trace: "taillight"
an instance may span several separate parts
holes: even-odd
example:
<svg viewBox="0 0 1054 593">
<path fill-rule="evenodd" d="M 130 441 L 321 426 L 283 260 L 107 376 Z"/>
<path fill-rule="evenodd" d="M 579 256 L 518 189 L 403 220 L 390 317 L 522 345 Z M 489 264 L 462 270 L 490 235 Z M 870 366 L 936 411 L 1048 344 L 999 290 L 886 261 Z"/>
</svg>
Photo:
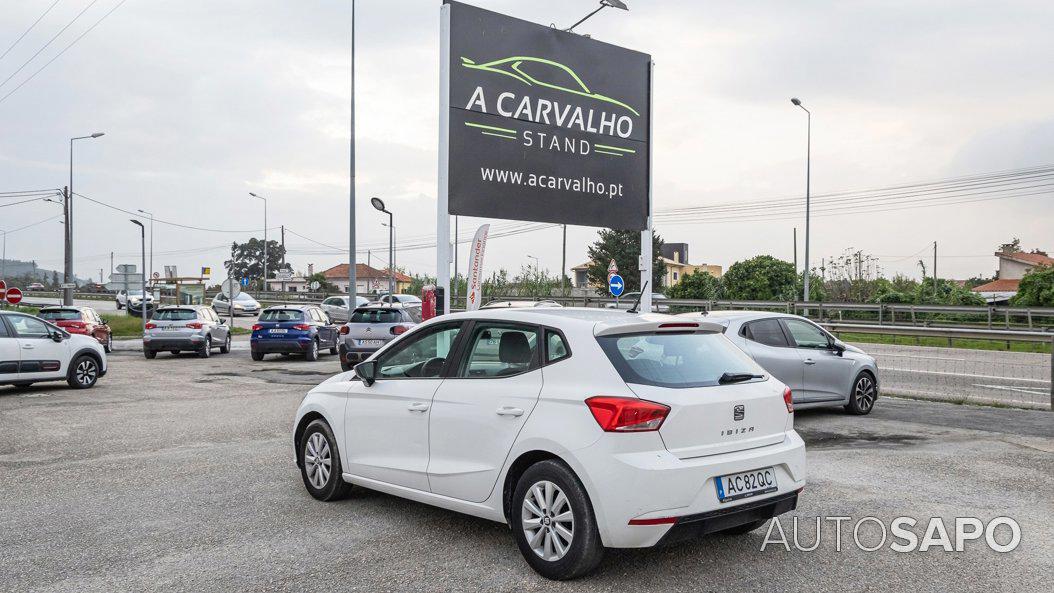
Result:
<svg viewBox="0 0 1054 593">
<path fill-rule="evenodd" d="M 67 327 L 78 329 L 84 329 L 87 325 L 83 322 L 68 322 Z"/>
<path fill-rule="evenodd" d="M 251 328 L 252 331 L 258 331 L 263 329 L 263 326 L 260 324 L 254 324 Z"/>
<path fill-rule="evenodd" d="M 194 329 L 201 329 L 204 325 L 200 322 L 190 322 L 192 323 L 187 323 L 185 327 L 187 328 Z"/>
<path fill-rule="evenodd" d="M 699 327 L 699 323 L 685 322 L 671 322 L 669 323 L 663 323 L 659 325 L 659 329 L 673 329 L 677 328 L 684 329 L 696 329 Z"/>
<path fill-rule="evenodd" d="M 145 325 L 145 329 L 149 329 L 148 330 L 157 328 L 157 325 L 151 322 L 152 323 L 148 323 Z"/>
<path fill-rule="evenodd" d="M 406 332 L 408 328 L 402 325 L 395 325 L 390 328 L 390 333 L 393 335 L 400 335 Z"/>
<path fill-rule="evenodd" d="M 671 408 L 662 404 L 639 399 L 603 396 L 590 397 L 585 401 L 596 421 L 605 432 L 638 432 L 658 430 L 669 412 Z"/>
<path fill-rule="evenodd" d="M 793 413 L 794 409 L 793 407 L 792 390 L 788 387 L 786 387 L 783 394 L 783 397 L 786 407 L 788 413 Z"/>
<path fill-rule="evenodd" d="M 341 335 L 345 335 L 349 334 L 350 329 L 349 326 L 345 325 L 340 327 L 339 332 Z"/>
<path fill-rule="evenodd" d="M 310 330 L 312 326 L 308 324 L 298 324 L 293 326 L 294 329 L 301 331 L 308 331 Z"/>
</svg>

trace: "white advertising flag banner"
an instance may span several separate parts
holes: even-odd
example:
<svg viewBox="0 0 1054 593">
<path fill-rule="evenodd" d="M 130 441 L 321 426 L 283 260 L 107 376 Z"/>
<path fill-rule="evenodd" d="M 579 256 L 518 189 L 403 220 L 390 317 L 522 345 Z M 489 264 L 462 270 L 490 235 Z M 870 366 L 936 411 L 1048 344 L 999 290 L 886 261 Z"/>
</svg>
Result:
<svg viewBox="0 0 1054 593">
<path fill-rule="evenodd" d="M 468 268 L 468 290 L 465 310 L 472 311 L 480 309 L 482 297 L 483 263 L 484 255 L 490 224 L 483 224 L 476 232 L 470 248 L 470 256 Z"/>
</svg>

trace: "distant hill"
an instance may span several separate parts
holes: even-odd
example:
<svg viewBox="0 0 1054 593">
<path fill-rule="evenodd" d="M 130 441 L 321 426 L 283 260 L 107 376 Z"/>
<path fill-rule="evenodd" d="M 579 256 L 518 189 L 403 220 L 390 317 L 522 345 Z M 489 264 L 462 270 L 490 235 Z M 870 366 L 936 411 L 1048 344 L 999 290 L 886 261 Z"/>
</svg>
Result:
<svg viewBox="0 0 1054 593">
<path fill-rule="evenodd" d="M 25 261 L 8 259 L 3 261 L 3 269 L 9 285 L 15 285 L 13 281 L 18 280 L 24 280 L 40 282 L 49 286 L 56 277 L 60 283 L 63 276 L 62 271 L 38 267 L 35 261 Z M 93 281 L 89 279 L 77 278 L 76 283 L 83 284 Z"/>
</svg>

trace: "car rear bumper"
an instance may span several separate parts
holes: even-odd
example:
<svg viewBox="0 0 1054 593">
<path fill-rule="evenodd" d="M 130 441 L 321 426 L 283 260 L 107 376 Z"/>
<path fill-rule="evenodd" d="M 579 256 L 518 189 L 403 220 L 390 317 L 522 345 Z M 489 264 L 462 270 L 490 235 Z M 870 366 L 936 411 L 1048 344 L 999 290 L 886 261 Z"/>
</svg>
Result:
<svg viewBox="0 0 1054 593">
<path fill-rule="evenodd" d="M 252 352 L 263 353 L 300 353 L 308 350 L 313 339 L 309 337 L 285 340 L 271 339 L 264 339 L 252 340 L 250 345 Z"/>
<path fill-rule="evenodd" d="M 751 449 L 682 460 L 667 451 L 657 433 L 623 434 L 607 434 L 592 445 L 572 452 L 571 466 L 582 479 L 593 502 L 604 545 L 608 547 L 647 547 L 726 529 L 761 519 L 767 519 L 795 508 L 798 493 L 805 485 L 805 446 L 800 436 L 791 429 L 782 443 Z M 767 467 L 773 467 L 778 488 L 775 492 L 722 503 L 717 497 L 716 478 L 723 476 Z"/>
<path fill-rule="evenodd" d="M 338 347 L 341 362 L 345 363 L 354 364 L 364 361 L 376 352 L 380 348 L 364 349 L 349 349 L 346 345 L 342 344 Z"/>
<path fill-rule="evenodd" d="M 205 339 L 205 335 L 193 335 L 185 337 L 152 337 L 148 335 L 143 339 L 144 349 L 159 351 L 182 350 L 197 350 L 201 348 Z"/>
</svg>

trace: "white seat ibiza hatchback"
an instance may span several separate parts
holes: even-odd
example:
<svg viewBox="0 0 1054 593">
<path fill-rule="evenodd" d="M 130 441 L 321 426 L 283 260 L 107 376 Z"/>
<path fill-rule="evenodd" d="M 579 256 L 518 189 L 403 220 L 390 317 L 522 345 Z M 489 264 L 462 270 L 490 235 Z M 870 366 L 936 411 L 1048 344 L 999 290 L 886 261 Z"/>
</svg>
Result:
<svg viewBox="0 0 1054 593">
<path fill-rule="evenodd" d="M 508 524 L 525 559 L 539 574 L 552 579 L 573 579 L 595 569 L 605 548 L 646 547 L 717 532 L 746 534 L 772 517 L 794 509 L 805 482 L 805 444 L 794 430 L 791 392 L 727 340 L 718 324 L 658 314 L 633 314 L 617 310 L 523 307 L 445 315 L 415 327 L 348 372 L 333 377 L 307 393 L 293 422 L 296 457 L 307 491 L 318 500 L 335 500 L 360 486 Z"/>
</svg>

